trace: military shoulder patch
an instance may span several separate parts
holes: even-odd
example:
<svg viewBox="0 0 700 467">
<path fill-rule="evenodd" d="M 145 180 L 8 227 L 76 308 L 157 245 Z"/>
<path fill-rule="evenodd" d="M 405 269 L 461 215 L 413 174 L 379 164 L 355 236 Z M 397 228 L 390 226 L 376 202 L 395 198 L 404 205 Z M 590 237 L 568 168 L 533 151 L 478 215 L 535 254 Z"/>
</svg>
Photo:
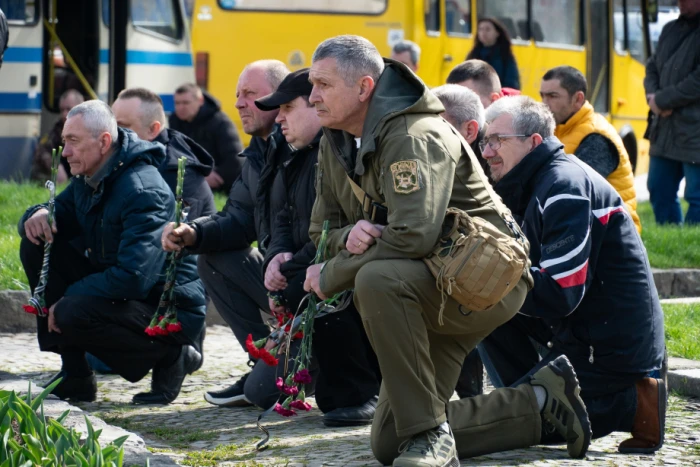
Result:
<svg viewBox="0 0 700 467">
<path fill-rule="evenodd" d="M 391 164 L 390 169 L 392 174 L 394 189 L 395 192 L 401 194 L 409 194 L 414 192 L 420 190 L 419 172 L 418 161 L 416 160 L 407 160 L 403 161 L 398 161 Z"/>
</svg>

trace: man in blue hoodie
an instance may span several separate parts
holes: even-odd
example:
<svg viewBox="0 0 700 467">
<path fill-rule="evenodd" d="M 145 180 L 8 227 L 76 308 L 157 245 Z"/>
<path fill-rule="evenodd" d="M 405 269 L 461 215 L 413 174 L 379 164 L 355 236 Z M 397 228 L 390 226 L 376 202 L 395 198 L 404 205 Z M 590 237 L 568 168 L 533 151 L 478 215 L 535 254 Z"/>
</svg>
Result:
<svg viewBox="0 0 700 467">
<path fill-rule="evenodd" d="M 47 314 L 37 318 L 39 344 L 42 351 L 52 351 L 61 354 L 62 370 L 48 383 L 63 378 L 52 392 L 62 399 L 91 401 L 95 399 L 97 390 L 95 376 L 86 359 L 86 351 L 94 355 L 130 382 L 137 382 L 153 370 L 151 391 L 134 396 L 134 403 L 170 403 L 177 397 L 186 374 L 191 374 L 201 366 L 202 357 L 197 347 L 204 325 L 205 303 L 203 286 L 197 275 L 194 258 L 184 257 L 177 271 L 175 298 L 181 331 L 162 336 L 148 336 L 145 332 L 162 294 L 167 263 L 159 239 L 163 228 L 174 216 L 174 196 L 157 169 L 163 162 L 165 155 L 162 145 L 139 140 L 133 132 L 119 129 L 111 109 L 102 101 L 89 101 L 74 107 L 68 115 L 63 131 L 64 152 L 74 176 L 69 186 L 55 198 L 55 223 L 49 227 L 47 205 L 39 205 L 29 208 L 18 225 L 21 238 L 20 256 L 31 287 L 36 288 L 41 273 L 44 241 L 53 243 L 46 295 Z"/>
</svg>

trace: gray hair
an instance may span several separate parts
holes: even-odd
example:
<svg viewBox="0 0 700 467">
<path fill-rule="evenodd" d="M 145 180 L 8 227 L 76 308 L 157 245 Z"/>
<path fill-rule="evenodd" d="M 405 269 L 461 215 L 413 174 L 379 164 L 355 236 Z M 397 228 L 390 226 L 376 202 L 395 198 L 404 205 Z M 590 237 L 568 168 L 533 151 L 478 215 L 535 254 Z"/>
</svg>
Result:
<svg viewBox="0 0 700 467">
<path fill-rule="evenodd" d="M 243 72 L 251 68 L 260 68 L 264 70 L 266 79 L 273 91 L 276 90 L 284 79 L 290 72 L 284 63 L 278 60 L 270 59 L 261 60 L 255 61 L 249 64 L 244 68 Z"/>
<path fill-rule="evenodd" d="M 323 41 L 315 50 L 312 57 L 312 63 L 328 58 L 336 59 L 338 72 L 344 79 L 346 85 L 350 86 L 363 76 L 370 76 L 376 83 L 384 69 L 384 62 L 376 47 L 364 37 L 353 35 L 341 35 Z"/>
<path fill-rule="evenodd" d="M 98 138 L 101 134 L 105 132 L 109 133 L 112 138 L 112 144 L 116 144 L 118 138 L 117 121 L 110 107 L 105 102 L 98 100 L 89 100 L 74 107 L 67 115 L 67 120 L 76 116 L 82 116 L 83 122 L 85 127 L 91 134 L 94 138 Z"/>
<path fill-rule="evenodd" d="M 396 54 L 400 54 L 409 51 L 411 59 L 414 65 L 418 65 L 420 57 L 421 51 L 420 47 L 415 43 L 411 41 L 407 40 L 403 40 L 396 43 L 391 51 Z"/>
<path fill-rule="evenodd" d="M 447 116 L 458 125 L 471 120 L 475 120 L 479 126 L 480 131 L 484 127 L 485 121 L 485 113 L 483 105 L 478 95 L 474 92 L 466 87 L 455 84 L 446 84 L 433 89 L 432 91 L 445 107 Z"/>
<path fill-rule="evenodd" d="M 84 102 L 84 96 L 78 91 L 74 89 L 67 89 L 60 97 L 59 102 L 63 102 L 65 100 L 70 98 L 71 99 L 78 104 Z"/>
<path fill-rule="evenodd" d="M 513 131 L 517 134 L 531 135 L 536 133 L 545 138 L 552 136 L 556 125 L 553 115 L 547 106 L 543 103 L 536 101 L 529 96 L 508 96 L 499 99 L 486 109 L 486 122 L 490 123 L 505 114 L 511 115 L 513 122 Z"/>
</svg>

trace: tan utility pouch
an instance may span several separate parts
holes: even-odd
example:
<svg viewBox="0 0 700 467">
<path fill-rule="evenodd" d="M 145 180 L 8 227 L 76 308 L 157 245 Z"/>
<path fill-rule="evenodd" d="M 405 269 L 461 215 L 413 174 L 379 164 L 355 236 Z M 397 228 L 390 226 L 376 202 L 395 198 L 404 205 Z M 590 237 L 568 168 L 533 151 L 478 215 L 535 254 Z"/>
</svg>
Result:
<svg viewBox="0 0 700 467">
<path fill-rule="evenodd" d="M 437 287 L 443 296 L 439 321 L 442 325 L 442 313 L 448 295 L 468 309 L 474 311 L 485 311 L 497 304 L 515 287 L 522 276 L 527 273 L 528 265 L 529 244 L 521 232 L 514 237 L 503 233 L 492 224 L 479 217 L 471 217 L 464 211 L 454 208 L 449 208 L 445 217 L 442 234 L 432 253 L 423 260 L 435 277 Z"/>
</svg>

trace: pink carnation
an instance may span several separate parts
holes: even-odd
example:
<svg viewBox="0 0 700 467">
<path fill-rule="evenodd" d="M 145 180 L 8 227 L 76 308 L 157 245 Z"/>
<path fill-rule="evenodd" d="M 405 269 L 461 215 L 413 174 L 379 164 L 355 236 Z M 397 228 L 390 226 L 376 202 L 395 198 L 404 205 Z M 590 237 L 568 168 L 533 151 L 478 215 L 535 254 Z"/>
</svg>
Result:
<svg viewBox="0 0 700 467">
<path fill-rule="evenodd" d="M 294 386 L 289 386 L 285 385 L 283 380 L 281 377 L 277 377 L 276 385 L 279 391 L 287 395 L 296 396 L 299 392 L 298 388 Z"/>
<path fill-rule="evenodd" d="M 300 400 L 296 399 L 298 400 L 295 400 L 290 403 L 290 407 L 295 409 L 307 411 L 310 411 L 312 407 L 310 403 Z"/>
<path fill-rule="evenodd" d="M 277 403 L 274 408 L 273 410 L 282 416 L 286 417 L 290 417 L 296 415 L 296 412 L 293 410 L 284 408 L 281 404 Z"/>
<path fill-rule="evenodd" d="M 297 372 L 294 377 L 294 382 L 301 384 L 309 384 L 312 382 L 312 378 L 308 370 L 309 369 L 302 369 Z"/>
</svg>

